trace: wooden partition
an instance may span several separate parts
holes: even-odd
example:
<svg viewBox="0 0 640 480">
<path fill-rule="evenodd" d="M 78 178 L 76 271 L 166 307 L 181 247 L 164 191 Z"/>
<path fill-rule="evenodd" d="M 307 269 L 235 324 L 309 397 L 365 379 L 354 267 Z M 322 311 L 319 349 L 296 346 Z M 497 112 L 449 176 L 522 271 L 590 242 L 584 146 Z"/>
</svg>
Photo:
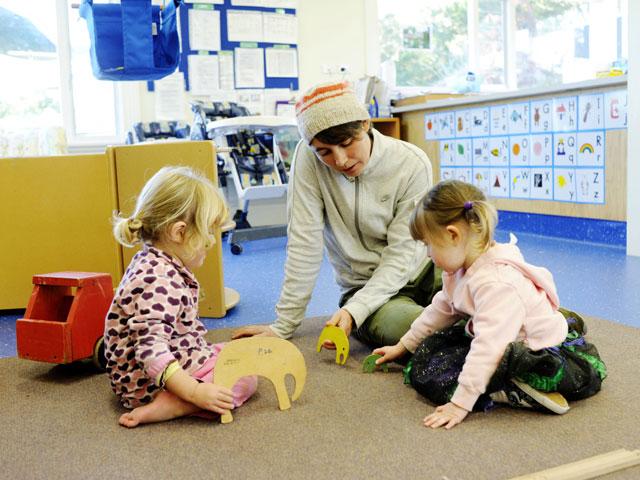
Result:
<svg viewBox="0 0 640 480">
<path fill-rule="evenodd" d="M 26 308 L 32 289 L 32 275 L 67 270 L 105 272 L 110 274 L 116 284 L 122 274 L 121 252 L 111 233 L 110 214 L 117 207 L 115 181 L 112 166 L 107 155 L 103 154 L 16 158 L 0 158 L 0 209 L 3 226 L 0 235 L 0 309 Z"/>
<path fill-rule="evenodd" d="M 183 165 L 195 168 L 203 173 L 217 185 L 217 171 L 215 145 L 209 141 L 182 141 L 180 142 L 161 142 L 124 146 L 110 147 L 107 152 L 114 162 L 119 210 L 126 215 L 130 215 L 135 206 L 136 197 L 146 181 L 162 167 L 168 165 Z M 226 314 L 220 230 L 216 234 L 216 243 L 208 253 L 203 266 L 194 272 L 200 283 L 200 315 L 204 317 L 221 317 Z M 122 248 L 123 265 L 127 266 L 138 248 Z"/>
<path fill-rule="evenodd" d="M 394 114 L 400 116 L 402 125 L 403 139 L 417 145 L 425 151 L 432 162 L 435 182 L 441 178 L 440 149 L 439 141 L 426 140 L 425 127 L 425 118 L 429 113 L 471 109 L 515 103 L 589 94 L 625 90 L 627 80 L 619 79 L 606 79 L 602 81 L 583 82 L 559 89 L 539 89 L 508 94 L 496 94 L 484 97 L 476 96 L 444 100 L 429 101 L 418 103 L 405 100 L 394 109 Z M 604 170 L 605 176 L 604 203 L 600 204 L 549 200 L 506 198 L 492 198 L 498 209 L 510 211 L 622 221 L 626 221 L 626 176 L 627 154 L 627 128 L 607 129 L 603 128 L 605 135 L 605 159 Z"/>
</svg>

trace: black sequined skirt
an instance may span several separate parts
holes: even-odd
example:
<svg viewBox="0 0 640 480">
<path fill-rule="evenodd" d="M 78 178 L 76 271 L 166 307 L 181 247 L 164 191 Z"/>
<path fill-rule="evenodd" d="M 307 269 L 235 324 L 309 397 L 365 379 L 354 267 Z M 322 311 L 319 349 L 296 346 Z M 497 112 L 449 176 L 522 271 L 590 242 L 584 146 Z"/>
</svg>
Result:
<svg viewBox="0 0 640 480">
<path fill-rule="evenodd" d="M 567 320 L 570 331 L 562 344 L 536 351 L 531 350 L 522 342 L 513 342 L 509 344 L 483 395 L 480 396 L 474 407 L 474 411 L 486 411 L 494 406 L 488 394 L 504 389 L 505 382 L 515 377 L 541 391 L 561 393 L 567 400 L 576 400 L 590 397 L 600 390 L 602 381 L 607 376 L 606 367 L 595 346 L 585 340 L 586 327 L 582 318 L 574 312 L 560 309 Z M 411 360 L 405 369 L 405 382 L 410 384 L 421 394 L 438 406 L 449 402 L 457 387 L 457 380 L 462 370 L 472 339 L 465 331 L 466 319 L 453 326 L 435 333 L 424 340 L 416 350 Z"/>
</svg>

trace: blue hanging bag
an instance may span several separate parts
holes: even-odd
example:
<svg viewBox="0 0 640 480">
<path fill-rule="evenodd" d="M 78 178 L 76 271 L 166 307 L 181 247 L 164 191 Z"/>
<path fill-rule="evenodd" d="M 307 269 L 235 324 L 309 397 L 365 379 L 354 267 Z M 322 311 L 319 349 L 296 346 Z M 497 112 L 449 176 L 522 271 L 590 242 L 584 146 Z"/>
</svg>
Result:
<svg viewBox="0 0 640 480">
<path fill-rule="evenodd" d="M 121 4 L 94 4 L 92 0 L 84 0 L 80 6 L 80 16 L 87 21 L 91 44 L 90 52 L 93 73 L 97 79 L 118 81 L 127 80 L 154 80 L 162 78 L 174 72 L 179 62 L 179 42 L 176 19 L 176 10 L 181 0 L 169 0 L 163 8 L 152 4 L 150 0 L 121 0 Z"/>
</svg>

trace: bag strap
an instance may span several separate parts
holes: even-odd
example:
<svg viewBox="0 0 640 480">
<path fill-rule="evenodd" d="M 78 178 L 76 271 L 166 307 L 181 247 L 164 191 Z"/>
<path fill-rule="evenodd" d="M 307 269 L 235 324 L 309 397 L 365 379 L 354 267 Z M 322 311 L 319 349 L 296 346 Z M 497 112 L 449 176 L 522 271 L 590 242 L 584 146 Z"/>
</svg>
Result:
<svg viewBox="0 0 640 480">
<path fill-rule="evenodd" d="M 124 66 L 125 70 L 130 68 L 134 70 L 141 69 L 154 69 L 154 64 L 153 52 L 154 52 L 152 29 L 152 7 L 151 0 L 121 0 Z"/>
</svg>

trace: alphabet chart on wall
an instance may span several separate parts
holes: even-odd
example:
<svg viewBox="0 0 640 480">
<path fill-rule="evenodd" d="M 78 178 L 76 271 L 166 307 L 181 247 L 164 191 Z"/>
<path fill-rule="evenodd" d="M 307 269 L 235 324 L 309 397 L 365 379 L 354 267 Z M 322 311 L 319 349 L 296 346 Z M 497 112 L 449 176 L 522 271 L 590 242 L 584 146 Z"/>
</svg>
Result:
<svg viewBox="0 0 640 480">
<path fill-rule="evenodd" d="M 627 90 L 616 91 L 545 98 L 450 111 L 435 111 L 426 113 L 424 120 L 426 141 L 439 141 L 439 150 L 441 179 L 453 178 L 475 184 L 491 197 L 599 204 L 605 204 L 605 130 L 627 128 Z"/>
</svg>

